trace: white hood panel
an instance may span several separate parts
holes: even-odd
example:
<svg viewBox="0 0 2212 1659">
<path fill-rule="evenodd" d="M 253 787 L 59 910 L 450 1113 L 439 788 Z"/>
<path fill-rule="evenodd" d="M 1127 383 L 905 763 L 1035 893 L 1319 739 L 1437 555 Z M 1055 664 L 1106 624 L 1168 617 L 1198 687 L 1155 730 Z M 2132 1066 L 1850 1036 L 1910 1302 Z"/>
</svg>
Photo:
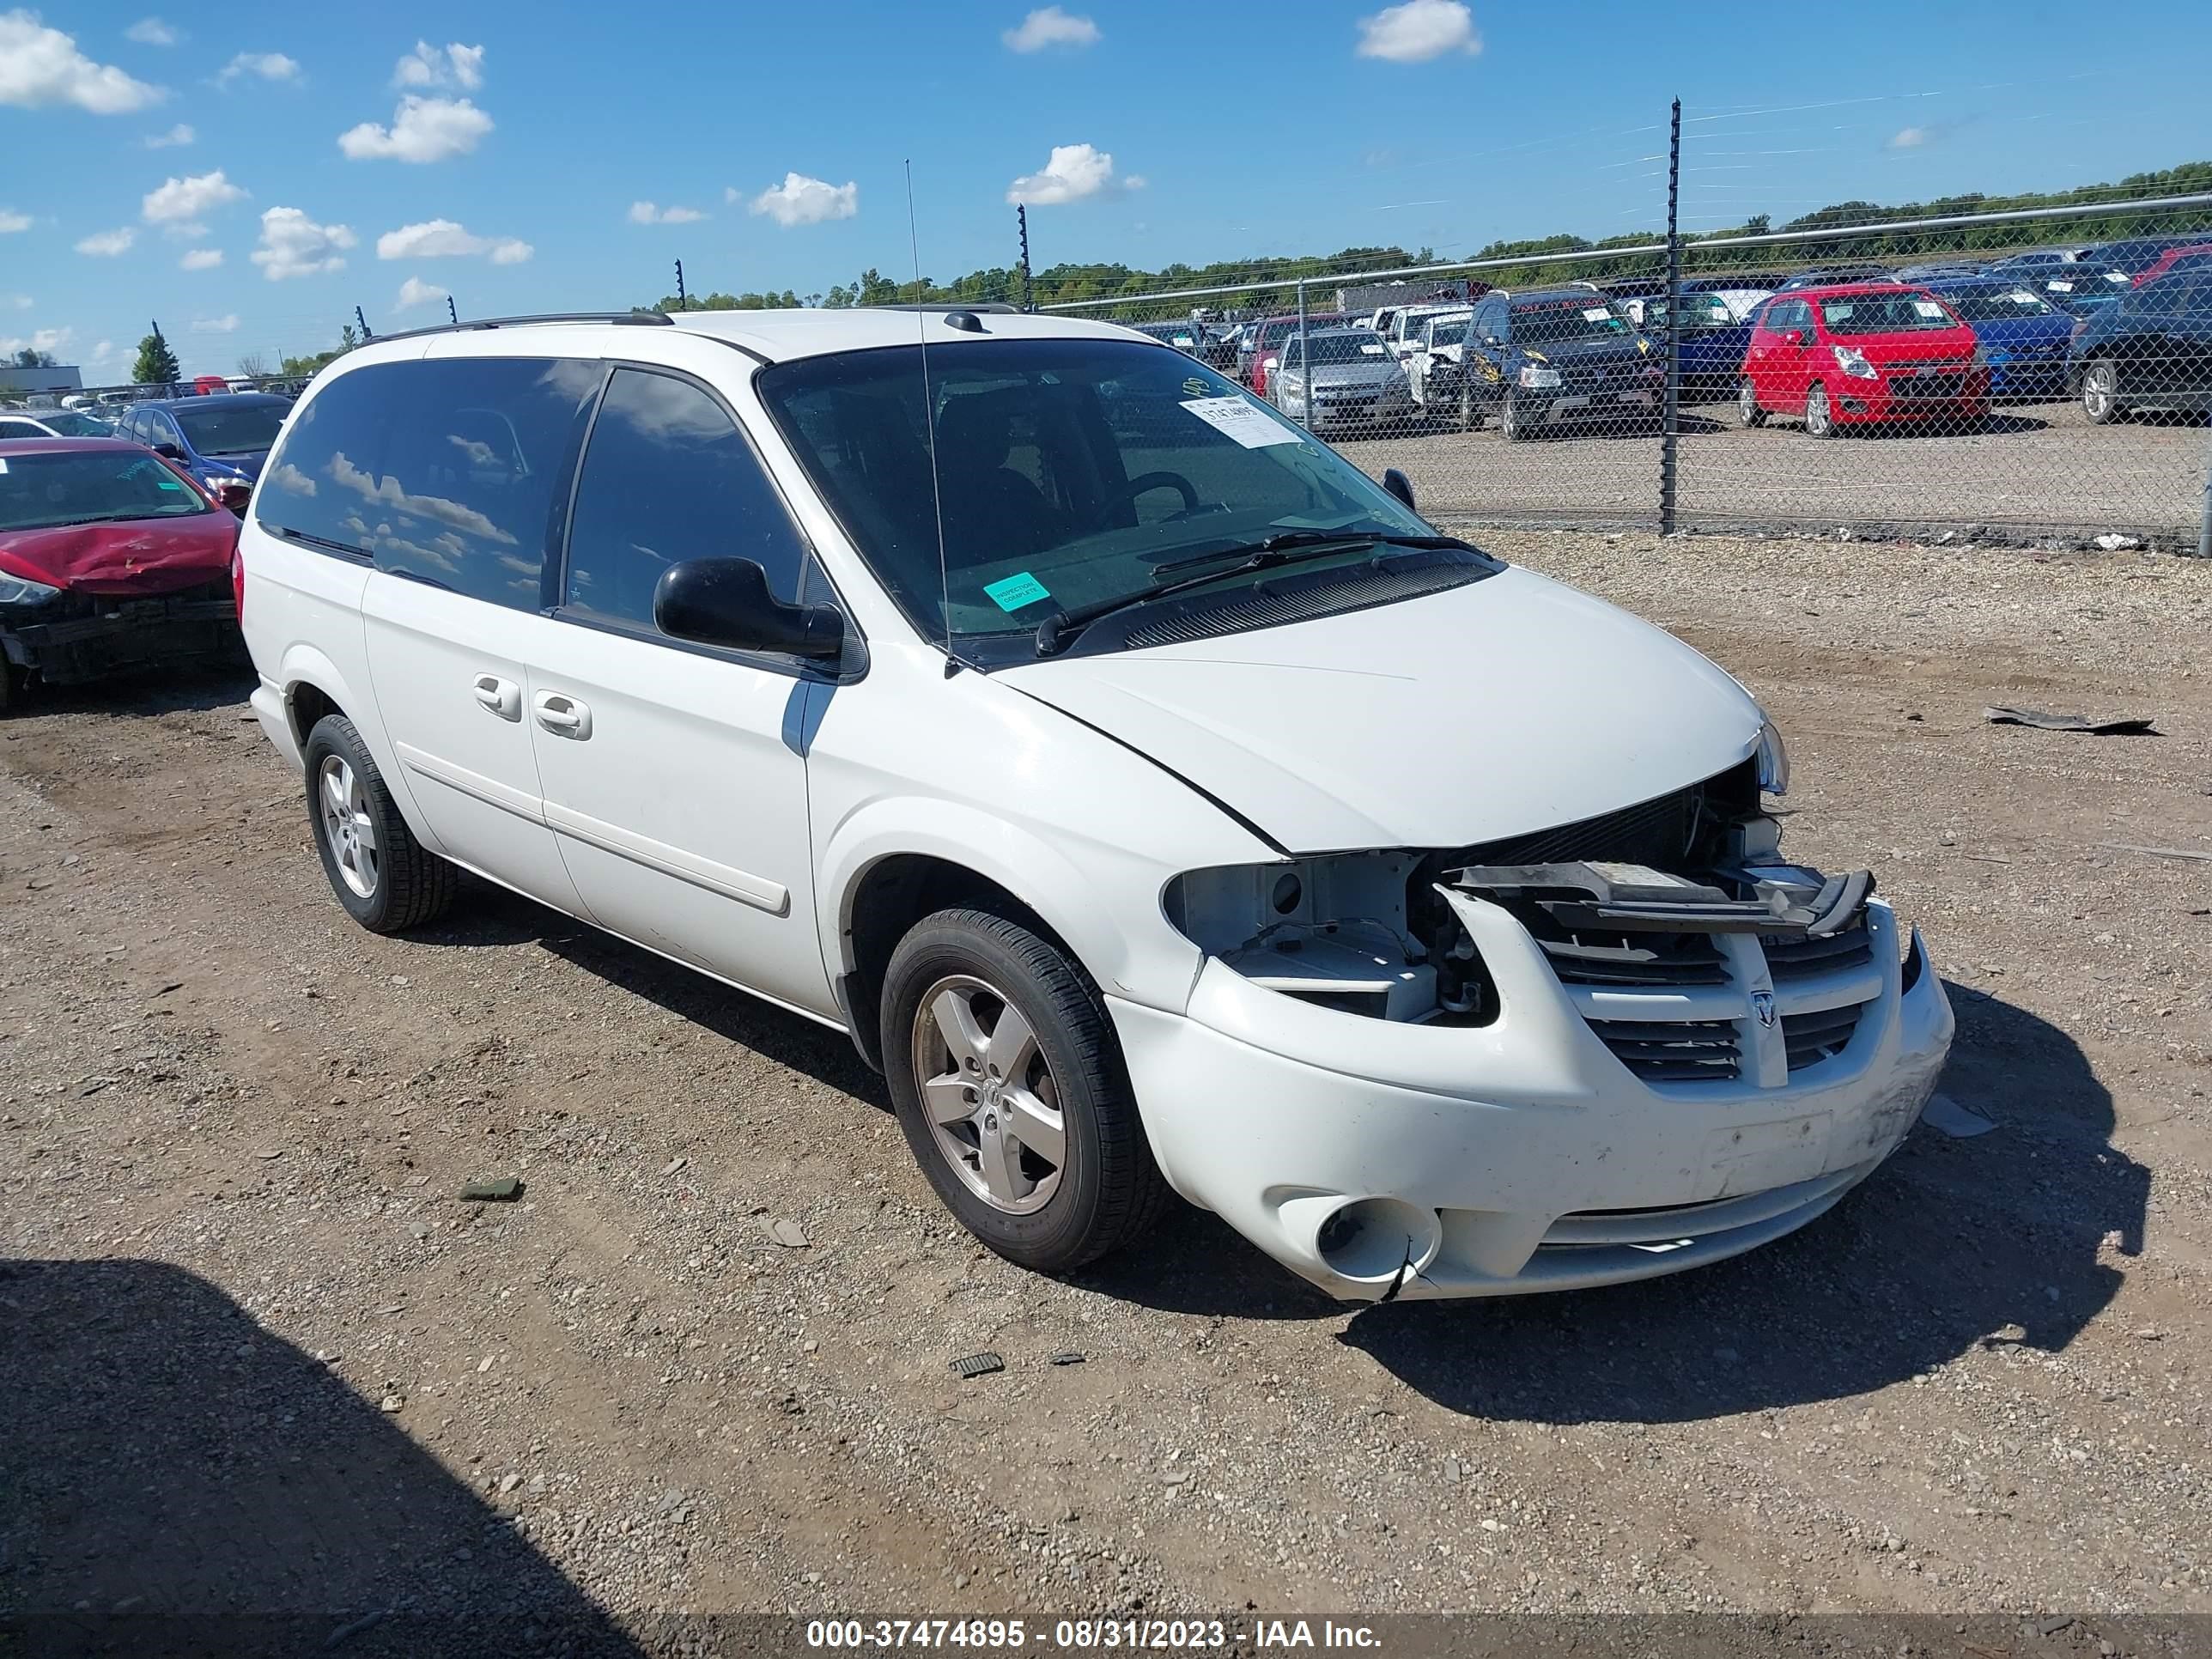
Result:
<svg viewBox="0 0 2212 1659">
<path fill-rule="evenodd" d="M 1382 848 L 1453 848 L 1569 823 L 1657 797 L 1725 769 L 1754 751 L 1761 720 L 1755 703 L 1727 674 L 1686 645 L 1624 611 L 1525 570 L 1513 569 L 1446 592 L 1332 617 L 1165 647 L 1028 664 L 993 676 L 1154 757 L 1297 854 Z"/>
</svg>

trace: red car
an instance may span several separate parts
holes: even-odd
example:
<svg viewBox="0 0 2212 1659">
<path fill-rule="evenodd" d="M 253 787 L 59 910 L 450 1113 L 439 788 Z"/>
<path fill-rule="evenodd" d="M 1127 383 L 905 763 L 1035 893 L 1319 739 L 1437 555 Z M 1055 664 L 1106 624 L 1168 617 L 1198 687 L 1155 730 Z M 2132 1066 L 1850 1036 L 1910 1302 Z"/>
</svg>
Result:
<svg viewBox="0 0 2212 1659">
<path fill-rule="evenodd" d="M 1249 360 L 1248 382 L 1255 394 L 1263 398 L 1267 394 L 1269 377 L 1276 368 L 1283 343 L 1299 330 L 1301 320 L 1296 313 L 1267 318 L 1257 325 L 1254 336 L 1254 346 Z M 1351 319 L 1346 313 L 1333 312 L 1307 313 L 1304 325 L 1310 331 L 1344 325 Z"/>
<path fill-rule="evenodd" d="M 1925 290 L 1893 283 L 1858 283 L 1785 290 L 1765 303 L 1756 319 L 1743 363 L 1739 399 L 1740 419 L 1747 428 L 1761 424 L 1770 413 L 1802 416 L 1808 434 L 1824 438 L 1844 425 L 1940 420 L 1953 428 L 1982 423 L 1989 411 L 1989 373 L 1972 328 L 1941 300 Z"/>
<path fill-rule="evenodd" d="M 2133 278 L 2132 286 L 2141 289 L 2179 266 L 2191 267 L 2201 273 L 2212 261 L 2212 242 L 2171 248 L 2162 252 L 2156 260 Z"/>
<path fill-rule="evenodd" d="M 154 452 L 137 444 L 104 438 L 0 441 L 0 712 L 4 712 L 15 690 L 33 676 L 49 684 L 76 684 L 121 668 L 193 659 L 240 660 L 234 563 L 240 521 L 227 504 Z"/>
</svg>

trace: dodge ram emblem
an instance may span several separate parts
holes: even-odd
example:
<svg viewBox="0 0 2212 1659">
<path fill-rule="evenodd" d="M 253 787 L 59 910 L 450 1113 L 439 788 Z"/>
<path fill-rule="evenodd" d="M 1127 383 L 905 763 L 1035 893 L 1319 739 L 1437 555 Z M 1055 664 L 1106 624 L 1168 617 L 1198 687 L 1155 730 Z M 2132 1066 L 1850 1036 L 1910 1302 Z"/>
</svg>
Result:
<svg viewBox="0 0 2212 1659">
<path fill-rule="evenodd" d="M 1759 1027 L 1763 1030 L 1771 1029 L 1776 1025 L 1778 1015 L 1775 999 L 1771 992 L 1754 992 L 1751 998 L 1752 1006 Z"/>
</svg>

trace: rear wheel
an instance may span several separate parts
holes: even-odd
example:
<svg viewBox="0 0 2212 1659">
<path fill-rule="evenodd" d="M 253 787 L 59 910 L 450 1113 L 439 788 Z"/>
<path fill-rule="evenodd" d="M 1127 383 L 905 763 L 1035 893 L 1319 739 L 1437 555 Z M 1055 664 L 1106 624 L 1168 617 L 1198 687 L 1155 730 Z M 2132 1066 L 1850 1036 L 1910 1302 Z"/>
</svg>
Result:
<svg viewBox="0 0 2212 1659">
<path fill-rule="evenodd" d="M 1806 433 L 1812 437 L 1824 439 L 1832 435 L 1834 429 L 1832 413 L 1828 393 L 1824 385 L 1815 383 L 1808 391 L 1804 424 Z"/>
<path fill-rule="evenodd" d="M 1516 392 L 1510 387 L 1505 393 L 1501 405 L 1499 416 L 1501 434 L 1509 441 L 1523 441 L 1528 434 L 1525 417 L 1521 410 Z"/>
<path fill-rule="evenodd" d="M 1113 1032 L 1094 984 L 1058 947 L 1018 923 L 979 909 L 942 910 L 920 922 L 896 947 L 885 975 L 879 1030 L 890 1094 L 911 1150 L 942 1200 L 981 1243 L 1018 1265 L 1048 1273 L 1073 1270 L 1134 1239 L 1155 1223 L 1168 1191 L 1149 1150 Z"/>
<path fill-rule="evenodd" d="M 1747 429 L 1759 427 L 1764 423 L 1766 415 L 1759 402 L 1756 387 L 1751 378 L 1746 375 L 1740 383 L 1737 402 L 1740 424 Z"/>
<path fill-rule="evenodd" d="M 2098 359 L 2085 370 L 2081 384 L 2081 399 L 2085 413 L 2092 423 L 2101 425 L 2112 424 L 2122 419 L 2126 412 L 2121 394 L 2121 381 L 2118 365 L 2110 359 Z"/>
<path fill-rule="evenodd" d="M 356 921 L 374 933 L 397 933 L 432 920 L 449 905 L 458 876 L 454 866 L 421 847 L 407 826 L 353 723 L 343 714 L 330 714 L 317 722 L 306 746 L 306 772 L 311 825 L 322 864 L 336 897 Z"/>
</svg>

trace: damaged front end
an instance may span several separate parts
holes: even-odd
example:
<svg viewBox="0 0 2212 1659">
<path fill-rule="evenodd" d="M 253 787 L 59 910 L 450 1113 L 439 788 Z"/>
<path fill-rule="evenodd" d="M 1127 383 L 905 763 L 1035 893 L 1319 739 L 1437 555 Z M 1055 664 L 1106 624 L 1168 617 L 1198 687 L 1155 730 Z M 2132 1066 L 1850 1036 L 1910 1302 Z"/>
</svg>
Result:
<svg viewBox="0 0 2212 1659">
<path fill-rule="evenodd" d="M 1155 1133 L 1164 1164 L 1209 1203 L 1225 1185 L 1249 1190 L 1218 1208 L 1290 1266 L 1340 1296 L 1374 1294 L 1410 1262 L 1406 1296 L 1492 1294 L 1614 1282 L 1724 1258 L 1805 1224 L 1875 1168 L 1910 1127 L 1948 1048 L 1951 1016 L 1916 934 L 1899 927 L 1868 871 L 1827 875 L 1782 859 L 1778 821 L 1762 805 L 1773 774 L 1756 757 L 1668 796 L 1575 823 L 1457 849 L 1322 854 L 1271 865 L 1187 872 L 1165 893 L 1169 919 L 1206 951 L 1188 1018 L 1242 1047 L 1211 1051 L 1222 1084 L 1249 1072 L 1267 1080 L 1232 1107 L 1216 1087 L 1202 1132 L 1170 1121 Z"/>
<path fill-rule="evenodd" d="M 55 686 L 80 684 L 139 667 L 192 664 L 246 665 L 246 659 L 229 581 L 226 576 L 170 592 L 144 596 L 89 595 L 70 590 L 51 592 L 34 603 L 0 604 L 0 654 L 15 671 Z"/>
</svg>

